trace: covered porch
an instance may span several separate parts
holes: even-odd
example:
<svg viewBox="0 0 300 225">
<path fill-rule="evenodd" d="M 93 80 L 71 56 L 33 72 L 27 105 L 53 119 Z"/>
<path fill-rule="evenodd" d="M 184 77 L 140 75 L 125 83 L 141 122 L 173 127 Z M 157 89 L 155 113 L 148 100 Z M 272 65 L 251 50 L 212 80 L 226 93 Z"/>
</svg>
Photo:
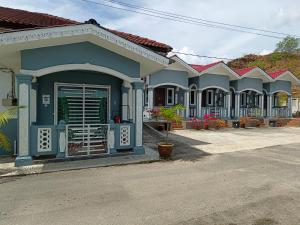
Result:
<svg viewBox="0 0 300 225">
<path fill-rule="evenodd" d="M 21 166 L 31 164 L 33 158 L 40 157 L 62 158 L 79 157 L 89 157 L 105 155 L 116 155 L 125 151 L 134 154 L 144 154 L 143 141 L 143 104 L 144 84 L 141 78 L 153 70 L 159 70 L 168 64 L 168 59 L 121 38 L 97 26 L 87 24 L 47 29 L 47 34 L 55 31 L 55 38 L 50 38 L 46 35 L 41 35 L 45 32 L 42 28 L 34 32 L 39 33 L 39 39 L 35 40 L 35 36 L 30 36 L 33 40 L 26 38 L 16 45 L 11 46 L 16 39 L 15 35 L 19 36 L 31 34 L 25 31 L 0 34 L 6 36 L 2 41 L 0 59 L 5 60 L 13 66 L 17 72 L 17 82 L 18 102 L 20 107 L 18 115 L 18 136 L 16 165 Z M 73 31 L 67 34 L 65 29 Z M 21 63 L 13 65 L 16 61 Z"/>
</svg>

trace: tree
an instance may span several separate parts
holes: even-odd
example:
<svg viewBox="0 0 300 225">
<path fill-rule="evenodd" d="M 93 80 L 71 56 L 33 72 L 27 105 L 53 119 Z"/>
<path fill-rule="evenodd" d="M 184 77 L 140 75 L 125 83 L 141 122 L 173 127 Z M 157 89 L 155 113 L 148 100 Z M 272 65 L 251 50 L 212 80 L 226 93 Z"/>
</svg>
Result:
<svg viewBox="0 0 300 225">
<path fill-rule="evenodd" d="M 16 113 L 19 107 L 14 107 L 12 108 L 2 112 L 0 112 L 0 128 L 5 126 L 8 122 Z M 11 145 L 9 140 L 7 136 L 1 131 L 0 132 L 0 148 L 2 148 L 6 151 L 10 151 L 11 149 Z"/>
<path fill-rule="evenodd" d="M 290 52 L 288 53 L 298 52 L 299 50 L 299 39 L 291 36 L 287 36 L 281 41 L 277 43 L 275 51 L 278 52 Z"/>
</svg>

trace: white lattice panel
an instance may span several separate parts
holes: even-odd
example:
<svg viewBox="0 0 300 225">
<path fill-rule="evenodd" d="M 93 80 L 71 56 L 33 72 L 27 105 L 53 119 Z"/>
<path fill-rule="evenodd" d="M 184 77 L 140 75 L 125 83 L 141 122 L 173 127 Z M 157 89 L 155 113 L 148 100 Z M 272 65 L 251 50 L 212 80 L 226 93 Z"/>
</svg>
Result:
<svg viewBox="0 0 300 225">
<path fill-rule="evenodd" d="M 38 128 L 38 141 L 37 146 L 38 148 L 38 152 L 46 152 L 51 151 L 52 146 L 51 145 L 52 141 L 51 128 Z"/>
<path fill-rule="evenodd" d="M 130 126 L 121 126 L 120 129 L 120 146 L 126 146 L 130 145 Z"/>
</svg>

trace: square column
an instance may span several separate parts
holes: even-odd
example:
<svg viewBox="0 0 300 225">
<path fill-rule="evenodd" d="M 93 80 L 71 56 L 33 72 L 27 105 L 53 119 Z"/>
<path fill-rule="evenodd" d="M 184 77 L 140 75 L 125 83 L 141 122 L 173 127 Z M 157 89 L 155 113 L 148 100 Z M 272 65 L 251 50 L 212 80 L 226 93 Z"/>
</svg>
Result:
<svg viewBox="0 0 300 225">
<path fill-rule="evenodd" d="M 186 109 L 185 110 L 185 116 L 188 120 L 189 116 L 189 90 L 185 90 L 184 95 L 184 105 Z"/>
<path fill-rule="evenodd" d="M 261 117 L 264 117 L 264 95 L 259 95 L 259 101 L 261 112 Z"/>
<path fill-rule="evenodd" d="M 235 117 L 238 118 L 240 117 L 240 94 L 241 93 L 237 92 L 235 94 Z"/>
<path fill-rule="evenodd" d="M 272 94 L 268 94 L 267 99 L 267 117 L 270 117 L 268 118 L 272 117 L 272 111 L 273 99 L 273 95 Z"/>
<path fill-rule="evenodd" d="M 124 121 L 128 121 L 129 119 L 129 109 L 130 111 L 129 106 L 129 88 L 124 86 L 122 86 L 122 120 Z"/>
<path fill-rule="evenodd" d="M 32 159 L 30 151 L 30 114 L 31 110 L 30 105 L 31 85 L 32 79 L 33 77 L 29 75 L 21 75 L 21 74 L 16 76 L 18 87 L 18 98 L 19 106 L 23 107 L 18 109 L 18 153 L 17 157 L 15 161 L 15 166 L 20 166 L 31 165 L 32 163 Z"/>
<path fill-rule="evenodd" d="M 227 109 L 227 118 L 229 118 L 230 120 L 231 116 L 231 92 L 227 92 L 226 95 Z"/>
<path fill-rule="evenodd" d="M 151 109 L 149 110 L 153 109 L 154 105 L 153 106 L 154 98 L 154 88 L 148 88 L 148 109 Z"/>
<path fill-rule="evenodd" d="M 288 100 L 287 104 L 288 112 L 288 117 L 292 117 L 292 96 L 290 95 L 288 95 Z"/>
<path fill-rule="evenodd" d="M 137 154 L 145 154 L 145 151 L 143 145 L 143 91 L 144 85 L 141 80 L 141 82 L 134 82 L 132 83 L 134 100 L 134 109 L 133 107 L 134 112 L 135 120 L 134 118 L 135 126 L 135 142 L 134 153 Z"/>
<path fill-rule="evenodd" d="M 199 118 L 202 118 L 202 111 L 201 113 L 202 109 L 202 90 L 198 90 L 197 93 L 197 114 Z"/>
</svg>

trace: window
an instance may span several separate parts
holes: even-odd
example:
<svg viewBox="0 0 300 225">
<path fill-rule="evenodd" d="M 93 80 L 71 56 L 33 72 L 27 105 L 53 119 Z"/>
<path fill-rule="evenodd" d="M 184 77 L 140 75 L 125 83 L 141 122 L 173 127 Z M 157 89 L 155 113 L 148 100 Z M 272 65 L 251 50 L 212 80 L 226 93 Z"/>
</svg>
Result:
<svg viewBox="0 0 300 225">
<path fill-rule="evenodd" d="M 174 88 L 167 88 L 167 105 L 174 105 Z"/>
<path fill-rule="evenodd" d="M 191 90 L 190 93 L 190 105 L 195 105 L 196 103 L 196 90 Z"/>
<path fill-rule="evenodd" d="M 208 90 L 206 96 L 206 104 L 209 106 L 213 106 L 214 104 L 214 91 L 212 90 Z"/>
<path fill-rule="evenodd" d="M 247 94 L 244 92 L 242 92 L 241 95 L 241 105 L 242 107 L 246 107 L 247 103 Z"/>
</svg>

